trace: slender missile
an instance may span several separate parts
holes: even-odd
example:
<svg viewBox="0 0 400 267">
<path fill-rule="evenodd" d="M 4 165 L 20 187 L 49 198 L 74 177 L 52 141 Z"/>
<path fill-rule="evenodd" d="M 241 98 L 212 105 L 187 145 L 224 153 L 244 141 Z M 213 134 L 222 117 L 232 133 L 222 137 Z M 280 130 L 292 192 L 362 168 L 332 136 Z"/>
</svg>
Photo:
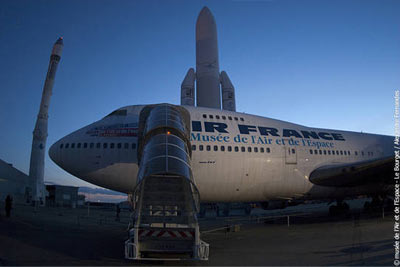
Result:
<svg viewBox="0 0 400 267">
<path fill-rule="evenodd" d="M 216 23 L 211 11 L 206 7 L 204 7 L 199 14 L 196 24 L 196 84 L 197 106 L 221 109 L 220 85 L 219 72 L 218 45 Z"/>
<path fill-rule="evenodd" d="M 181 85 L 181 105 L 185 105 L 194 106 L 194 87 L 195 77 L 195 73 L 193 68 L 190 68 L 187 73 Z"/>
<path fill-rule="evenodd" d="M 33 133 L 33 137 L 31 154 L 29 175 L 31 180 L 33 201 L 37 205 L 44 205 L 45 203 L 44 171 L 45 159 L 45 154 L 46 142 L 48 134 L 48 111 L 57 68 L 59 62 L 61 58 L 63 47 L 63 39 L 61 36 L 53 46 L 46 78 L 43 89 L 40 107 Z"/>
</svg>

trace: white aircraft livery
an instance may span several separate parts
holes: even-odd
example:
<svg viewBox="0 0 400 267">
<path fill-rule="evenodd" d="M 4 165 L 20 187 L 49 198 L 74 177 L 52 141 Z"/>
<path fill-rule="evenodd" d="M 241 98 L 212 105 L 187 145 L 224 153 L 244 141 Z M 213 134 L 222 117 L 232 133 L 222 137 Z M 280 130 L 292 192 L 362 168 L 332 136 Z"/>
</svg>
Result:
<svg viewBox="0 0 400 267">
<path fill-rule="evenodd" d="M 190 106 L 173 106 L 185 111 L 190 117 L 190 134 L 189 153 L 194 182 L 199 191 L 202 202 L 265 202 L 271 200 L 310 199 L 323 199 L 342 200 L 347 197 L 362 195 L 376 196 L 389 194 L 393 188 L 391 172 L 393 168 L 394 160 L 393 137 L 389 136 L 325 129 L 312 128 L 274 119 L 230 111 Z M 110 189 L 131 194 L 135 188 L 140 164 L 140 145 L 141 127 L 140 118 L 147 105 L 133 105 L 118 109 L 96 122 L 80 129 L 61 139 L 51 146 L 49 152 L 51 159 L 66 171 L 83 180 Z M 169 129 L 164 128 L 166 134 L 172 134 Z"/>
</svg>

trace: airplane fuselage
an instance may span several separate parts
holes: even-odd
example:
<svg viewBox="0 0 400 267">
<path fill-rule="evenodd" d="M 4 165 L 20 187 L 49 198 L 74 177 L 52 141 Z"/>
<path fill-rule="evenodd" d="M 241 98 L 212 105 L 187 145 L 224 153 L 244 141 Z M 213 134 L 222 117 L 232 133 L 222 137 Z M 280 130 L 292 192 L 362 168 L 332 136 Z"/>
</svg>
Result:
<svg viewBox="0 0 400 267">
<path fill-rule="evenodd" d="M 376 159 L 393 155 L 393 137 L 381 135 L 334 130 L 311 128 L 283 121 L 247 114 L 215 109 L 187 106 L 182 106 L 189 112 L 191 121 L 192 169 L 195 182 L 200 192 L 201 200 L 205 202 L 249 202 L 276 199 L 309 198 L 328 198 L 335 199 L 365 194 L 374 194 L 378 189 L 372 185 L 353 187 L 333 187 L 317 186 L 309 181 L 309 176 L 312 171 L 321 166 L 357 162 Z M 50 149 L 50 157 L 63 169 L 81 179 L 100 186 L 125 193 L 132 193 L 135 187 L 138 168 L 137 150 L 138 146 L 138 122 L 140 112 L 144 106 L 127 106 L 117 110 L 100 120 L 76 131 L 56 142 Z"/>
</svg>

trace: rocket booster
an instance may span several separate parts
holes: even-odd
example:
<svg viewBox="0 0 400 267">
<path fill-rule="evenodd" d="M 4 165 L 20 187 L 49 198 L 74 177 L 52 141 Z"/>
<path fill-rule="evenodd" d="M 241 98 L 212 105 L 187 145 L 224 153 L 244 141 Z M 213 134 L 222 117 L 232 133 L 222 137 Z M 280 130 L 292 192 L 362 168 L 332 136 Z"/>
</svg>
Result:
<svg viewBox="0 0 400 267">
<path fill-rule="evenodd" d="M 63 39 L 61 36 L 53 46 L 46 78 L 43 89 L 40 107 L 33 133 L 33 137 L 31 154 L 29 175 L 32 183 L 32 193 L 33 199 L 37 204 L 43 205 L 45 201 L 44 174 L 44 168 L 45 150 L 48 133 L 48 111 L 56 72 L 58 64 L 61 58 L 63 47 Z"/>
<path fill-rule="evenodd" d="M 211 11 L 205 6 L 200 12 L 196 24 L 196 74 L 191 67 L 186 75 L 181 87 L 181 105 L 187 105 L 194 106 L 194 91 L 196 91 L 196 102 L 197 106 L 221 109 L 221 95 L 222 97 L 222 109 L 232 111 L 236 111 L 235 97 L 234 88 L 228 76 L 225 71 L 219 72 L 218 45 L 216 23 Z M 196 90 L 194 87 L 194 81 L 196 81 Z"/>
<path fill-rule="evenodd" d="M 190 68 L 187 73 L 181 85 L 181 104 L 184 105 L 194 106 L 194 87 L 195 77 L 195 73 L 193 68 Z"/>
</svg>

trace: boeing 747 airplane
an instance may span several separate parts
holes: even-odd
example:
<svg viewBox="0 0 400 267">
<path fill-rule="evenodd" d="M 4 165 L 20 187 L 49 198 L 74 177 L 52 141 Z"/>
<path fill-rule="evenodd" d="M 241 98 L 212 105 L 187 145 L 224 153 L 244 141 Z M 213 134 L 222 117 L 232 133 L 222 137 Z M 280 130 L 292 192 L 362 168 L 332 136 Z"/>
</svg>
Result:
<svg viewBox="0 0 400 267">
<path fill-rule="evenodd" d="M 278 120 L 236 112 L 189 106 L 179 106 L 190 114 L 191 127 L 190 140 L 192 157 L 191 161 L 194 180 L 203 202 L 265 202 L 269 200 L 304 199 L 341 199 L 360 195 L 379 196 L 390 192 L 391 171 L 394 158 L 393 137 L 381 135 L 312 128 Z M 66 171 L 90 183 L 121 192 L 132 193 L 136 185 L 138 172 L 138 130 L 140 113 L 146 106 L 134 105 L 117 109 L 102 119 L 70 134 L 52 145 L 49 152 L 51 159 Z"/>
</svg>

